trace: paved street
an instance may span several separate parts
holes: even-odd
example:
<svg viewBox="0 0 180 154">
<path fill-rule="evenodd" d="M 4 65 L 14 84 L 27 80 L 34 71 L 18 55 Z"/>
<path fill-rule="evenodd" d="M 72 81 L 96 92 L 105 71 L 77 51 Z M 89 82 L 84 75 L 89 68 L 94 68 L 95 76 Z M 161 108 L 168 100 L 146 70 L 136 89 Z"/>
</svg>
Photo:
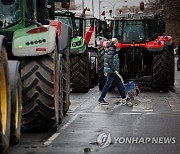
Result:
<svg viewBox="0 0 180 154">
<path fill-rule="evenodd" d="M 176 72 L 175 91 L 163 92 L 143 91 L 136 99 L 136 101 L 133 107 L 129 106 L 121 106 L 116 103 L 119 99 L 117 91 L 108 93 L 106 100 L 111 104 L 108 106 L 99 106 L 97 100 L 100 94 L 97 87 L 90 90 L 89 93 L 82 94 L 76 93 L 71 93 L 71 106 L 69 111 L 63 122 L 59 127 L 57 132 L 53 133 L 31 133 L 23 132 L 20 144 L 10 147 L 9 154 L 51 154 L 74 153 L 91 153 L 112 154 L 116 153 L 125 154 L 178 154 L 180 150 L 180 95 L 179 91 L 180 87 L 180 72 Z"/>
</svg>

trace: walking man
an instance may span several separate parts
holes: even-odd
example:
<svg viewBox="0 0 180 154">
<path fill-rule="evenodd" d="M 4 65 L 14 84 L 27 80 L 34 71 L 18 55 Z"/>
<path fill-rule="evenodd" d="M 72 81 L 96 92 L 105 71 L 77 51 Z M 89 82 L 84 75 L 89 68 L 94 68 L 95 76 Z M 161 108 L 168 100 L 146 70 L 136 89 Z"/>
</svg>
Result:
<svg viewBox="0 0 180 154">
<path fill-rule="evenodd" d="M 118 73 L 119 67 L 119 59 L 118 54 L 116 50 L 116 45 L 118 42 L 117 38 L 112 38 L 112 40 L 108 43 L 107 48 L 107 50 L 105 54 L 104 61 L 104 74 L 107 78 L 106 82 L 102 90 L 101 96 L 100 96 L 98 100 L 101 105 L 109 105 L 109 103 L 104 100 L 105 97 L 109 89 L 112 84 L 113 81 L 115 81 L 117 88 L 124 102 L 126 98 L 126 93 L 122 86 L 121 80 L 119 78 L 116 74 L 117 71 Z"/>
</svg>

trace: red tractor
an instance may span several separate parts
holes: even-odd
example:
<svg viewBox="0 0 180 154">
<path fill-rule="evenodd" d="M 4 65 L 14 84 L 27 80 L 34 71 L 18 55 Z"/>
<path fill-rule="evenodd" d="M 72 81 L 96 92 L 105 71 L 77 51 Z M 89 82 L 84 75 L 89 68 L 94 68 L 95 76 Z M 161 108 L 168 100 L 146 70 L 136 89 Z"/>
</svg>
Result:
<svg viewBox="0 0 180 154">
<path fill-rule="evenodd" d="M 162 15 L 134 15 L 130 14 L 132 15 L 127 17 L 123 16 L 114 19 L 113 36 L 119 40 L 118 49 L 119 47 L 120 69 L 120 73 L 123 77 L 126 82 L 132 80 L 136 82 L 143 89 L 145 88 L 163 91 L 166 91 L 171 88 L 174 84 L 174 49 L 172 39 L 172 37 L 164 35 L 165 29 L 165 23 Z M 104 47 L 103 50 L 100 50 L 98 55 L 99 55 L 99 88 L 101 91 L 105 82 L 105 78 L 103 74 L 103 64 L 105 51 Z"/>
</svg>

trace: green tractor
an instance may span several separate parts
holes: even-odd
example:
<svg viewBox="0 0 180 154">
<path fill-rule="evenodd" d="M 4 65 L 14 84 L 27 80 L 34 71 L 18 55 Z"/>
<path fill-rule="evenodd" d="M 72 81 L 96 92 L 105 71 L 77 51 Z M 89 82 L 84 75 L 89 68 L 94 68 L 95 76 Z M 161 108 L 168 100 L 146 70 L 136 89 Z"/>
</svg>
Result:
<svg viewBox="0 0 180 154">
<path fill-rule="evenodd" d="M 93 13 L 89 11 L 90 10 L 86 8 L 82 10 L 73 10 L 74 13 L 76 13 L 75 16 L 75 20 L 77 28 L 78 35 L 83 37 L 85 40 L 87 45 L 87 49 L 89 54 L 89 61 L 90 65 L 89 70 L 90 87 L 92 88 L 98 84 L 97 75 L 98 71 L 97 62 L 97 45 L 96 41 L 97 31 L 97 25 L 96 23 L 97 19 L 95 18 Z"/>
<path fill-rule="evenodd" d="M 64 11 L 55 11 L 55 16 L 56 20 L 58 20 L 70 26 L 72 30 L 70 56 L 70 68 L 71 84 L 71 88 L 73 92 L 88 92 L 90 89 L 90 77 L 89 71 L 90 67 L 88 50 L 87 49 L 87 45 L 84 38 L 82 36 L 78 35 L 77 29 L 75 21 L 75 13 L 66 10 Z"/>
<path fill-rule="evenodd" d="M 115 18 L 114 23 L 113 33 L 113 37 L 115 37 L 119 40 L 118 49 L 119 47 L 120 69 L 120 73 L 127 82 L 132 80 L 136 82 L 142 89 L 151 89 L 163 91 L 167 91 L 174 86 L 174 50 L 173 46 L 172 37 L 164 35 L 165 29 L 165 25 L 164 20 L 162 15 L 151 15 L 137 14 L 139 15 L 127 16 L 126 15 L 119 17 Z M 104 41 L 104 50 L 99 51 L 99 88 L 101 91 L 105 82 L 105 78 L 103 75 L 103 63 L 104 59 L 103 57 L 105 53 L 106 46 Z"/>
<path fill-rule="evenodd" d="M 19 129 L 21 128 L 20 122 L 21 109 L 22 107 L 22 128 L 26 130 L 56 130 L 60 122 L 62 121 L 63 113 L 65 114 L 68 110 L 70 103 L 69 93 L 70 89 L 70 78 L 69 74 L 70 70 L 69 63 L 69 58 L 70 38 L 71 32 L 69 26 L 53 20 L 47 20 L 47 13 L 49 6 L 54 4 L 54 1 L 38 0 L 31 0 L 27 1 L 21 0 L 0 0 L 0 8 L 1 6 L 0 15 L 0 52 L 1 57 L 0 66 L 1 76 L 0 85 L 1 91 L 0 98 L 0 114 L 0 153 L 7 153 L 9 142 L 9 133 L 13 137 L 12 142 L 17 142 L 20 136 L 16 133 L 20 133 Z M 11 61 L 8 68 L 7 61 L 7 57 Z M 11 128 L 9 127 L 10 117 L 11 115 Z M 11 101 L 9 92 L 11 86 Z M 11 111 L 10 108 L 10 100 L 11 102 Z M 22 90 L 22 98 L 21 95 L 21 88 Z"/>
</svg>

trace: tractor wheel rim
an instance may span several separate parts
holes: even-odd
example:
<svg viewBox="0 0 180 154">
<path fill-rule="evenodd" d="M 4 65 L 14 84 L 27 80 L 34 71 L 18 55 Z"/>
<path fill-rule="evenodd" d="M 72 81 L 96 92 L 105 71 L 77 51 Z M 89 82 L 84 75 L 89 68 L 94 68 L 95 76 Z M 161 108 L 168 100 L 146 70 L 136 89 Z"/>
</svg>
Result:
<svg viewBox="0 0 180 154">
<path fill-rule="evenodd" d="M 15 123 L 16 128 L 18 128 L 19 118 L 19 113 L 18 115 L 19 111 L 19 94 L 17 88 L 16 91 L 16 106 L 15 119 L 16 120 Z"/>
<path fill-rule="evenodd" d="M 7 102 L 8 104 L 7 99 L 7 91 L 6 82 L 5 71 L 3 68 L 1 71 L 1 89 L 0 93 L 1 97 L 1 116 L 2 122 L 1 120 L 2 124 L 2 133 L 5 134 L 6 132 L 7 115 Z"/>
</svg>

